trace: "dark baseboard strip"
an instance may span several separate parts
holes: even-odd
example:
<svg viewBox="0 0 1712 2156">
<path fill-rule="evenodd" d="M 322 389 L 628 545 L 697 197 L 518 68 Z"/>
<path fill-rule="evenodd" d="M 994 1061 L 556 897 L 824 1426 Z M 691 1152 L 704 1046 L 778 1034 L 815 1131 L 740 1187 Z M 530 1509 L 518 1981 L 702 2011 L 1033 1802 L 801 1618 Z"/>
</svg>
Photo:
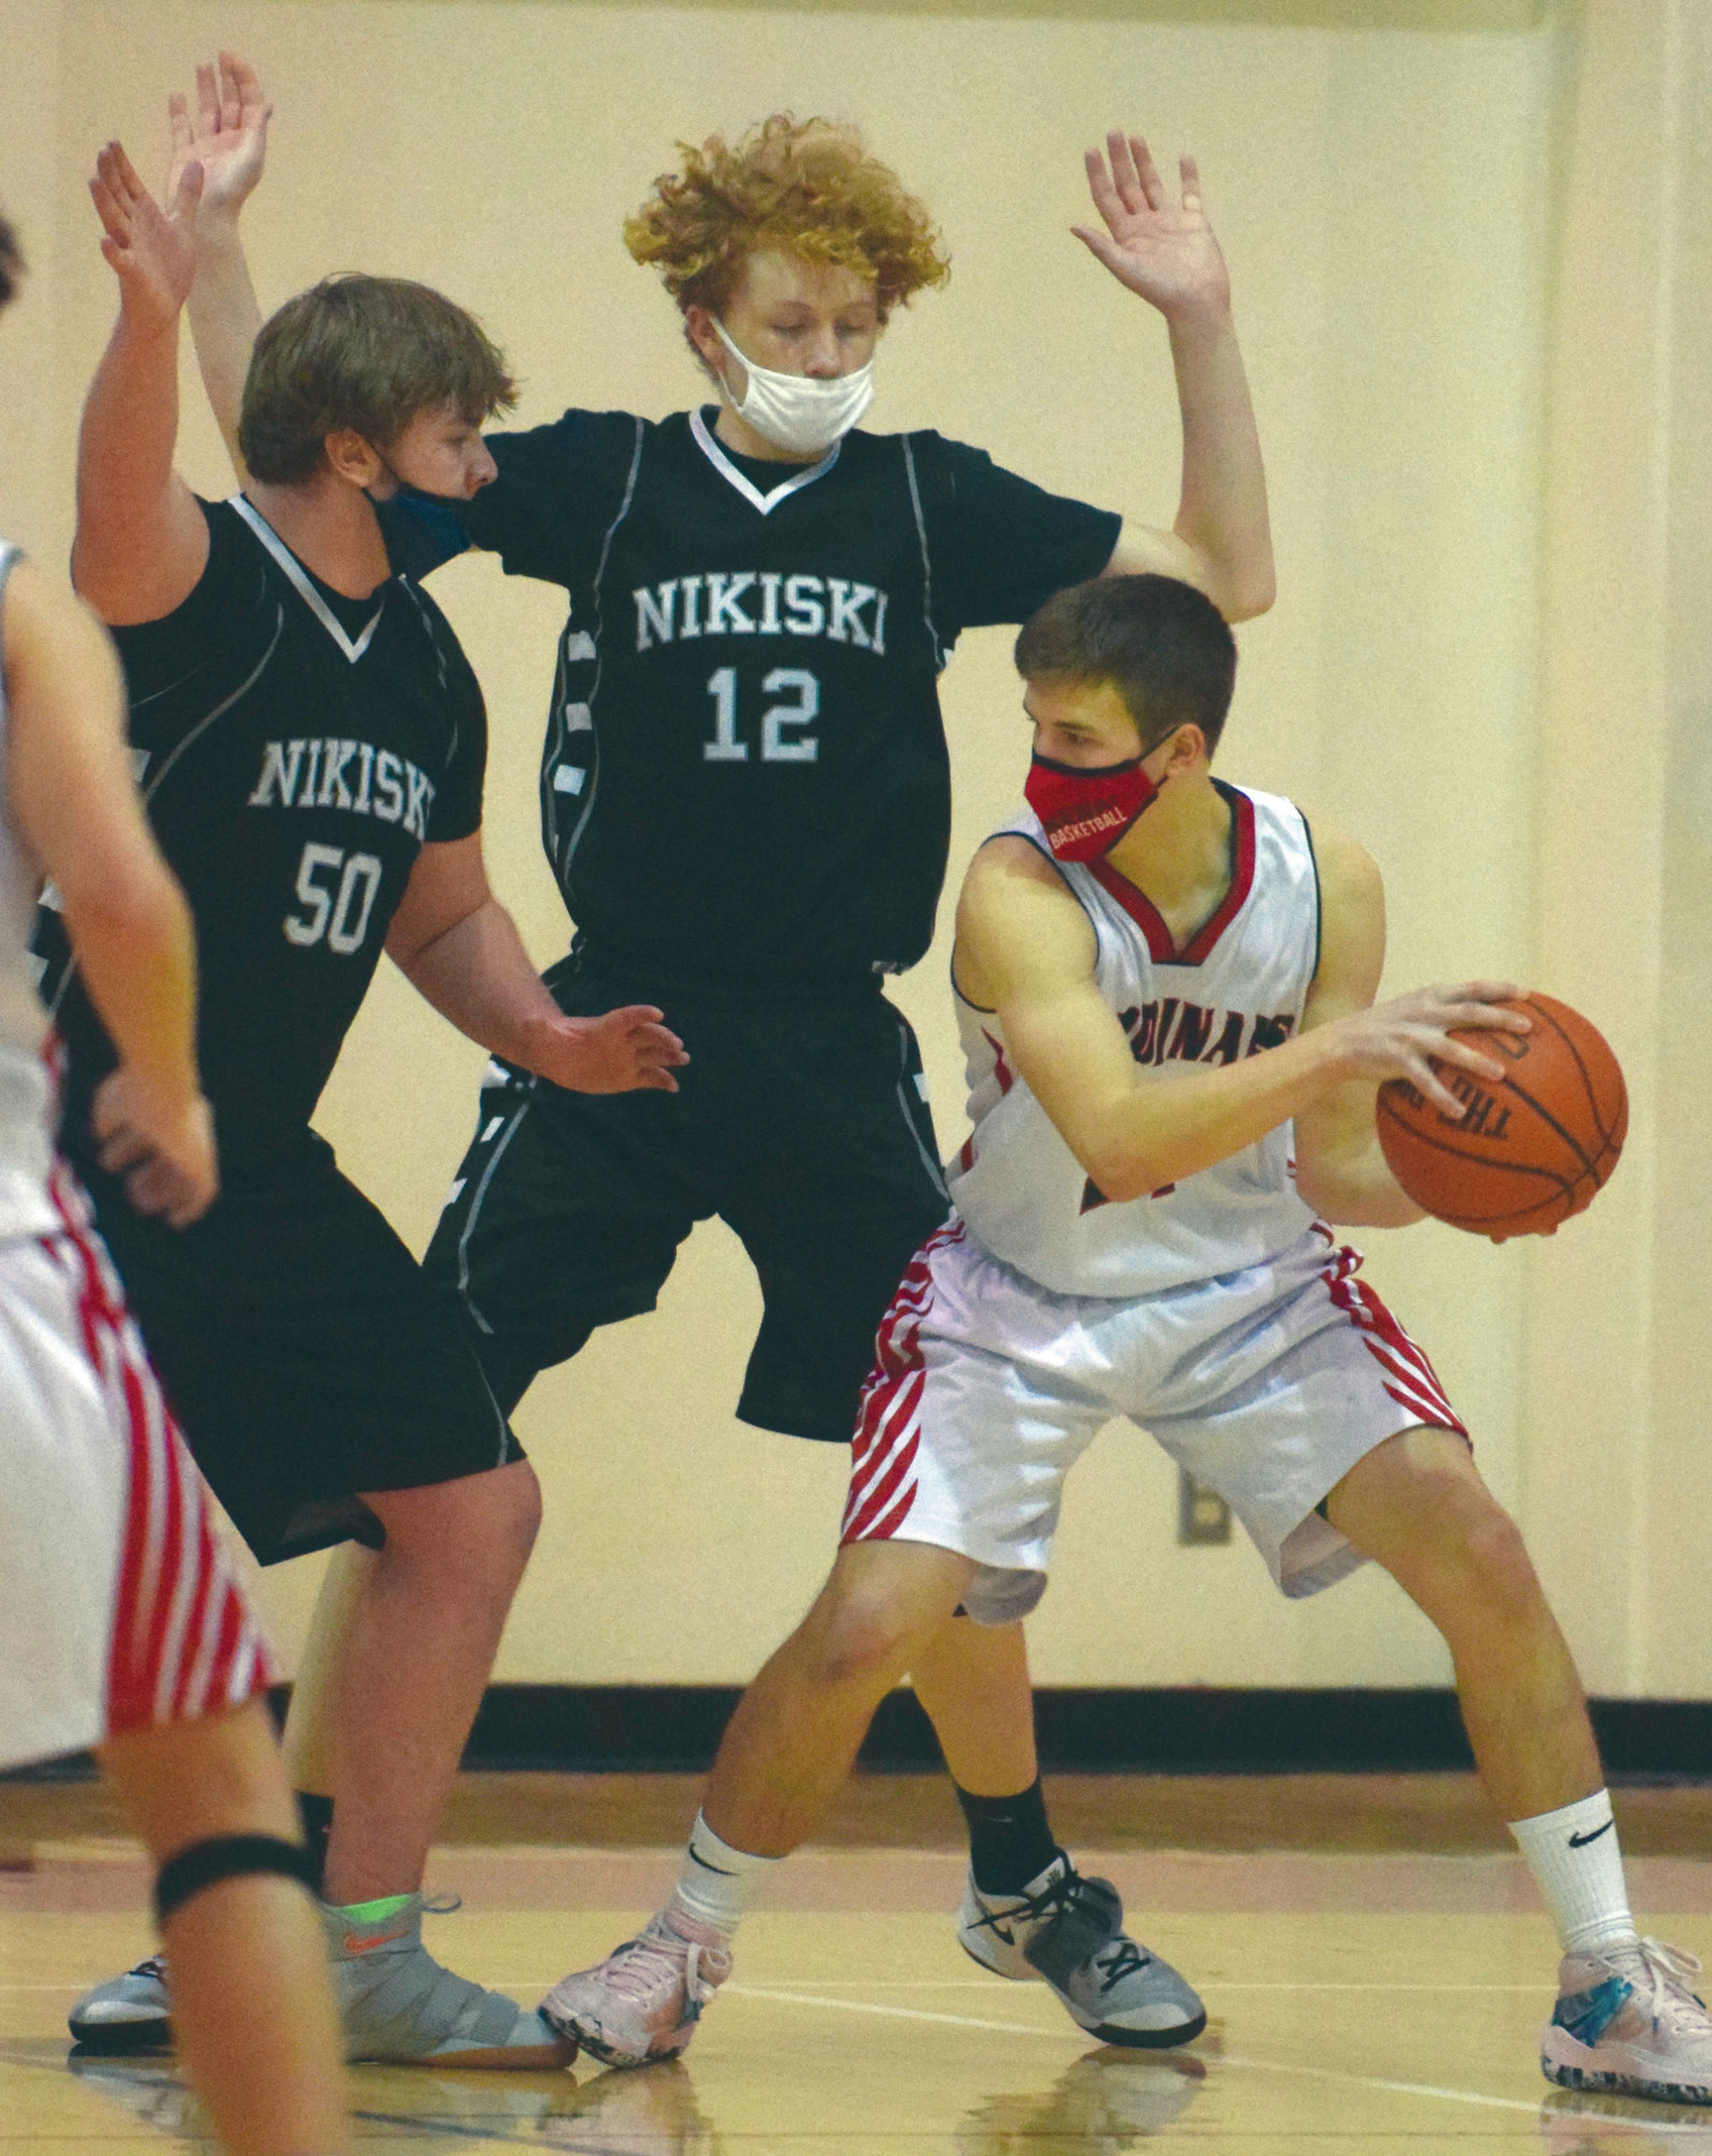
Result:
<svg viewBox="0 0 1712 2156">
<path fill-rule="evenodd" d="M 1040 1758 L 1048 1772 L 1215 1773 L 1467 1771 L 1473 1764 L 1451 1690 L 1135 1689 L 1045 1689 L 1036 1694 Z M 466 1759 L 471 1768 L 527 1767 L 584 1771 L 699 1770 L 708 1765 L 739 1693 L 736 1687 L 581 1687 L 498 1685 L 488 1689 Z M 1595 1700 L 1594 1724 L 1613 1778 L 1712 1779 L 1712 1701 Z M 937 1769 L 941 1760 L 931 1730 L 912 1693 L 898 1691 L 883 1702 L 860 1758 L 871 1770 Z"/>
<path fill-rule="evenodd" d="M 1469 1771 L 1472 1764 L 1453 1694 L 1448 1690 L 1139 1689 L 1045 1689 L 1036 1694 L 1037 1724 L 1042 1763 L 1048 1773 L 1242 1774 Z M 464 1762 L 470 1769 L 599 1772 L 701 1771 L 710 1764 L 740 1689 L 723 1686 L 577 1686 L 499 1684 L 488 1689 Z M 1594 1700 L 1592 1714 L 1613 1781 L 1712 1781 L 1712 1701 Z M 866 1769 L 885 1772 L 936 1770 L 941 1764 L 934 1735 L 913 1694 L 901 1690 L 883 1701 L 860 1757 Z M 85 1757 L 24 1771 L 17 1779 L 82 1779 L 93 1769 Z"/>
</svg>

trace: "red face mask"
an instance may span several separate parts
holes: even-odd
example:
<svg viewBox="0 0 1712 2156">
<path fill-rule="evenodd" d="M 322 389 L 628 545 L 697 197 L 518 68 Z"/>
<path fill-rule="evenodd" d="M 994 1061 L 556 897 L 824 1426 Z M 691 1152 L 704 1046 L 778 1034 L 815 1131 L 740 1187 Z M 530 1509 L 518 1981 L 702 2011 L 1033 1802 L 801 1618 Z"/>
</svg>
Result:
<svg viewBox="0 0 1712 2156">
<path fill-rule="evenodd" d="M 1035 755 L 1024 790 L 1027 800 L 1042 822 L 1055 859 L 1083 863 L 1103 857 L 1128 830 L 1160 791 L 1143 769 L 1140 757 L 1104 768 L 1087 769 L 1049 760 Z"/>
</svg>

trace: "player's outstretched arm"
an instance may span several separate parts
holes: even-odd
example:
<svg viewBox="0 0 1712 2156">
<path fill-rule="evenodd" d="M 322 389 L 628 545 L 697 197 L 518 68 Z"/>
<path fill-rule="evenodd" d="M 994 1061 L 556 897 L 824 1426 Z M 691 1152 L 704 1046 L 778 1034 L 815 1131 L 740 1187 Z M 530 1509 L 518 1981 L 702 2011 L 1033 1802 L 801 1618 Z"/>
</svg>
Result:
<svg viewBox="0 0 1712 2156">
<path fill-rule="evenodd" d="M 678 1089 L 672 1070 L 689 1061 L 679 1038 L 661 1023 L 662 1013 L 653 1006 L 627 1006 L 591 1018 L 568 1017 L 557 1009 L 526 954 L 511 916 L 493 896 L 487 881 L 478 832 L 465 839 L 424 845 L 387 933 L 387 950 L 422 995 L 462 1033 L 493 1053 L 568 1090 L 594 1092 Z"/>
<path fill-rule="evenodd" d="M 187 307 L 204 387 L 241 484 L 248 477 L 237 436 L 245 383 L 261 317 L 239 230 L 240 212 L 263 174 L 271 109 L 254 68 L 237 54 L 222 50 L 214 62 L 198 65 L 195 111 L 181 93 L 173 93 L 168 105 L 172 152 L 166 194 L 172 200 L 185 170 L 200 165 L 204 179 L 196 219 L 196 271 Z"/>
<path fill-rule="evenodd" d="M 186 165 L 166 211 L 152 199 L 120 145 L 112 141 L 101 152 L 89 189 L 103 227 L 102 253 L 120 279 L 120 313 L 87 398 L 79 437 L 77 529 L 72 558 L 74 581 L 103 620 L 119 626 L 162 618 L 182 604 L 202 574 L 209 548 L 205 521 L 191 493 L 173 469 L 179 414 L 177 363 L 179 318 L 195 274 L 194 222 L 202 180 L 199 166 Z"/>
<path fill-rule="evenodd" d="M 125 1175 L 133 1203 L 181 1226 L 205 1211 L 217 1188 L 211 1118 L 200 1094 L 195 1054 L 195 948 L 189 910 L 149 831 L 132 780 L 124 731 L 122 682 L 109 642 L 83 607 L 20 563 L 3 585 L 5 686 L 10 713 L 7 774 L 13 808 L 24 838 L 54 886 L 80 969 L 120 1062 L 97 1093 L 93 1118 L 104 1166 Z"/>
<path fill-rule="evenodd" d="M 1272 606 L 1276 588 L 1264 469 L 1251 400 L 1231 312 L 1229 272 L 1203 205 L 1198 171 L 1192 157 L 1181 159 L 1179 200 L 1172 202 L 1144 138 L 1112 131 L 1105 151 L 1085 153 L 1091 194 L 1101 222 L 1074 227 L 1076 236 L 1118 280 L 1161 312 L 1167 322 L 1182 421 L 1183 455 L 1179 511 L 1171 532 L 1126 522 L 1107 574 L 1162 573 L 1181 578 L 1204 590 L 1232 622 L 1251 618 Z"/>
<path fill-rule="evenodd" d="M 1174 1071 L 1168 1080 L 1144 1078 L 1132 1058 L 1127 1037 L 1096 985 L 1094 931 L 1055 868 L 1024 841 L 1007 837 L 988 843 L 972 862 L 959 904 L 955 969 L 960 990 L 973 1003 L 997 1011 L 1011 1060 L 1085 1171 L 1108 1199 L 1127 1200 L 1181 1181 L 1244 1149 L 1329 1093 L 1355 1082 L 1407 1075 L 1453 1116 L 1464 1111 L 1428 1065 L 1434 1056 L 1494 1081 L 1502 1067 L 1447 1035 L 1451 1026 L 1510 1025 L 1512 1015 L 1491 1008 L 1490 1000 L 1515 994 L 1507 985 L 1479 983 L 1432 990 L 1329 1022 L 1295 1039 L 1225 1068 Z"/>
</svg>

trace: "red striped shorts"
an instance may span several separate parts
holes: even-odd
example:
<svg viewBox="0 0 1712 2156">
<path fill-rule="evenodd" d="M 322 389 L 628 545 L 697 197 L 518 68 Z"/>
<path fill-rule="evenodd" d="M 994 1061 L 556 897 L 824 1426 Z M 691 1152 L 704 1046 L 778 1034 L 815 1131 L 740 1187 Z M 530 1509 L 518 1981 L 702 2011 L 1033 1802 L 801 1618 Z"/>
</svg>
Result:
<svg viewBox="0 0 1712 2156">
<path fill-rule="evenodd" d="M 274 1680 L 272 1660 L 215 1527 L 211 1499 L 176 1429 L 81 1189 L 62 1167 L 51 1185 L 62 1231 L 0 1244 L 0 1768 L 83 1748 L 130 1730 L 200 1716 L 242 1703 Z"/>
<path fill-rule="evenodd" d="M 1286 1595 L 1300 1598 L 1335 1582 L 1363 1561 L 1315 1508 L 1362 1456 L 1405 1428 L 1427 1424 L 1466 1436 L 1428 1361 L 1371 1289 L 1357 1278 L 1361 1258 L 1320 1225 L 1267 1263 L 1139 1299 L 1070 1296 L 1048 1290 L 984 1251 L 960 1222 L 930 1237 L 910 1265 L 877 1334 L 877 1362 L 863 1391 L 841 1540 L 920 1541 L 959 1552 L 981 1567 L 963 1599 L 972 1616 L 996 1624 L 1027 1613 L 1043 1593 L 1065 1477 L 1101 1426 L 1117 1417 L 1144 1428 L 1181 1467 L 1226 1499 Z"/>
</svg>

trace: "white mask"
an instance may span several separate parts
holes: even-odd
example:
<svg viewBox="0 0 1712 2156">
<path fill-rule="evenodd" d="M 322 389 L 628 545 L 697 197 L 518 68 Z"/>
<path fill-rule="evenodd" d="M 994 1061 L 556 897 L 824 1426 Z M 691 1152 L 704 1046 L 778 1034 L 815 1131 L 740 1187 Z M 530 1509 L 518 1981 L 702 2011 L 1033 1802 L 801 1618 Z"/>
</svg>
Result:
<svg viewBox="0 0 1712 2156">
<path fill-rule="evenodd" d="M 725 393 L 737 415 L 779 449 L 811 457 L 825 451 L 859 422 L 873 400 L 873 359 L 855 372 L 827 380 L 783 373 L 761 367 L 743 353 L 716 318 L 714 326 L 728 352 L 741 362 L 748 376 L 748 390 L 739 403 L 722 381 Z"/>
</svg>

